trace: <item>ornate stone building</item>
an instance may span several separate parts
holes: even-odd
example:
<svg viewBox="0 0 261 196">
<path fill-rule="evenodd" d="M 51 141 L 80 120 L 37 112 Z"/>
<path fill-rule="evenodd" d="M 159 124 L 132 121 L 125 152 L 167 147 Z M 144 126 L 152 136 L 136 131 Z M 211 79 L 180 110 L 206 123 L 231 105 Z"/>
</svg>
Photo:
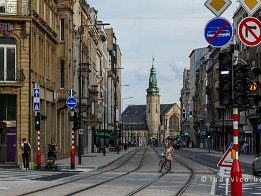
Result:
<svg viewBox="0 0 261 196">
<path fill-rule="evenodd" d="M 156 145 L 160 144 L 164 144 L 168 139 L 172 140 L 179 137 L 180 133 L 180 107 L 176 103 L 172 104 L 161 104 L 160 101 L 159 89 L 157 85 L 156 70 L 153 64 L 150 72 L 149 83 L 149 87 L 147 90 L 146 105 L 129 105 L 124 111 L 122 115 L 123 121 L 123 142 L 135 143 L 141 145 L 147 145 L 148 143 L 152 143 Z"/>
</svg>

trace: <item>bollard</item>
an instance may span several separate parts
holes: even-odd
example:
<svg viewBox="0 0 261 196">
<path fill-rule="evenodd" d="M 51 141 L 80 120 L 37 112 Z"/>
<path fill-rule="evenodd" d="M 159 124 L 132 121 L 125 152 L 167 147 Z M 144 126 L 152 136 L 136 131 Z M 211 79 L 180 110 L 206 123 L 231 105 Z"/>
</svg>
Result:
<svg viewBox="0 0 261 196">
<path fill-rule="evenodd" d="M 242 171 L 240 165 L 240 163 L 238 159 L 234 159 L 233 162 L 231 170 L 231 196 L 242 196 Z"/>
</svg>

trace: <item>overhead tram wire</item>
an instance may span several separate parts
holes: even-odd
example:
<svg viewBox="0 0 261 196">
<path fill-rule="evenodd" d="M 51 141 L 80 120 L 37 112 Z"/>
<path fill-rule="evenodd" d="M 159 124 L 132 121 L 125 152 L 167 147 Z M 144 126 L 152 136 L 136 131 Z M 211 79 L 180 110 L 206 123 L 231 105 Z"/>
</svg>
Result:
<svg viewBox="0 0 261 196">
<path fill-rule="evenodd" d="M 211 19 L 211 16 L 205 16 L 199 17 L 195 16 L 197 17 L 136 17 L 122 18 L 118 17 L 120 18 L 114 17 L 99 17 L 99 19 L 106 20 L 104 19 L 109 20 L 186 20 L 197 19 L 195 20 L 202 19 Z"/>
</svg>

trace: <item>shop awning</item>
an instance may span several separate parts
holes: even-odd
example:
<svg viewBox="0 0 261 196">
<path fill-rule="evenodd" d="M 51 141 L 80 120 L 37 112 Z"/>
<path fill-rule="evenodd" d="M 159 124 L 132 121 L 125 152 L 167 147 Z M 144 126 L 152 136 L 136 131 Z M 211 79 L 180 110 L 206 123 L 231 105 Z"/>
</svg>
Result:
<svg viewBox="0 0 261 196">
<path fill-rule="evenodd" d="M 101 137 L 103 137 L 104 136 L 104 132 L 96 132 L 96 136 Z M 105 137 L 110 137 L 111 135 L 110 134 L 105 132 Z"/>
</svg>

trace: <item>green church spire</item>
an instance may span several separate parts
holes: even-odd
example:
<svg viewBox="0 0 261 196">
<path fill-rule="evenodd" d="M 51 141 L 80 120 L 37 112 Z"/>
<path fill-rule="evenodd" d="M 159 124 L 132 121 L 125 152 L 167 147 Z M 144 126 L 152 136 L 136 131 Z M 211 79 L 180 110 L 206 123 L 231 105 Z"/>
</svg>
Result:
<svg viewBox="0 0 261 196">
<path fill-rule="evenodd" d="M 151 72 L 150 70 L 149 84 L 149 88 L 147 90 L 147 94 L 152 95 L 159 95 L 159 88 L 157 87 L 157 83 L 156 72 L 155 68 L 153 64 L 154 60 L 154 59 L 153 57 Z"/>
</svg>

